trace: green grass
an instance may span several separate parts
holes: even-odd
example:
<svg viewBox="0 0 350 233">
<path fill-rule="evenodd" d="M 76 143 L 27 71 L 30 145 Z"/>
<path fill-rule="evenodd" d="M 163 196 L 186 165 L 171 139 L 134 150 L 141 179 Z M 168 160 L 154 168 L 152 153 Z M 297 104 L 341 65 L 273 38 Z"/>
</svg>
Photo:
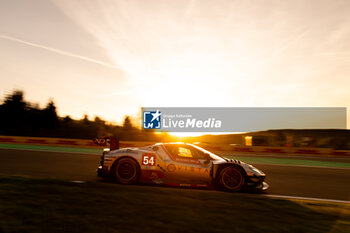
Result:
<svg viewBox="0 0 350 233">
<path fill-rule="evenodd" d="M 50 232 L 150 232 L 154 233 L 175 232 L 266 232 L 270 233 L 277 232 L 350 232 L 350 205 L 309 201 L 294 201 L 282 199 L 273 199 L 257 195 L 239 194 L 202 190 L 181 189 L 143 186 L 126 186 L 109 183 L 97 182 L 84 183 L 80 184 L 65 181 L 33 178 L 0 176 L 0 232 L 41 232 L 45 233 Z"/>
</svg>

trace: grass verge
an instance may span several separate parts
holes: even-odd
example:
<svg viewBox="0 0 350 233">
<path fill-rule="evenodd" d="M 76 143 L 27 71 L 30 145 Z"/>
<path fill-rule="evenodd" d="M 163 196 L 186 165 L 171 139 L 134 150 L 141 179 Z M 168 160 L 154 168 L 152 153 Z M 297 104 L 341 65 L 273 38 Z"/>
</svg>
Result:
<svg viewBox="0 0 350 233">
<path fill-rule="evenodd" d="M 46 232 L 150 232 L 154 233 L 161 232 L 267 232 L 350 232 L 350 206 L 342 204 L 308 201 L 299 201 L 280 199 L 273 199 L 256 195 L 236 194 L 212 191 L 140 186 L 126 186 L 100 182 L 76 183 L 65 181 L 24 177 L 0 176 L 0 232 Z"/>
</svg>

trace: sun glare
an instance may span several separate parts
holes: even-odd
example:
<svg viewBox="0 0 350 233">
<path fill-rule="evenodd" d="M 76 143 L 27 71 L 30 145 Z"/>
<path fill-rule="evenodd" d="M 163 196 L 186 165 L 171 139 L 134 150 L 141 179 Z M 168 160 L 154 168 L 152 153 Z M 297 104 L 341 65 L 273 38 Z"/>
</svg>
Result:
<svg viewBox="0 0 350 233">
<path fill-rule="evenodd" d="M 180 137 L 184 138 L 182 137 L 195 137 L 205 135 L 210 133 L 200 132 L 170 132 L 169 134 L 172 136 Z"/>
<path fill-rule="evenodd" d="M 181 138 L 188 137 L 194 137 L 206 135 L 216 135 L 231 134 L 235 134 L 246 133 L 244 132 L 169 132 L 169 136 L 170 135 L 178 137 L 183 137 Z"/>
</svg>

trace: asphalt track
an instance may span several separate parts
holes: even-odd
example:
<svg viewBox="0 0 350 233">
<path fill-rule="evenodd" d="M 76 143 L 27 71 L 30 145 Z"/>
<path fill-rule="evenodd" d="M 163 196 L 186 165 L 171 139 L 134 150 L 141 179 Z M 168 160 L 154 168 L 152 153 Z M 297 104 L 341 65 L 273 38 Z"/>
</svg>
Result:
<svg viewBox="0 0 350 233">
<path fill-rule="evenodd" d="M 266 192 L 269 194 L 332 199 L 350 201 L 350 169 L 345 167 L 326 167 L 300 166 L 292 165 L 250 163 L 263 171 L 267 174 L 266 182 L 270 184 L 270 189 Z M 38 151 L 9 149 L 0 149 L 0 174 L 5 175 L 21 175 L 37 177 L 54 178 L 69 180 L 94 181 L 99 181 L 95 171 L 99 161 L 99 156 L 92 154 L 72 153 L 66 152 Z M 249 156 L 245 156 L 239 158 L 244 161 L 244 157 L 249 161 Z M 334 160 L 330 157 L 330 161 Z"/>
</svg>

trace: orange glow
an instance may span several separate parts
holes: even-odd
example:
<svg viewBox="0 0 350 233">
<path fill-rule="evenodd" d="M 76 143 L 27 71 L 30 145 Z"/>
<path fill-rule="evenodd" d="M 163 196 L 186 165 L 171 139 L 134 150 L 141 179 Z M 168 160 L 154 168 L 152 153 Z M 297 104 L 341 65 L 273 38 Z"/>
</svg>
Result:
<svg viewBox="0 0 350 233">
<path fill-rule="evenodd" d="M 252 146 L 252 136 L 245 136 L 245 145 L 248 146 Z"/>
<path fill-rule="evenodd" d="M 92 117 L 98 115 L 106 120 L 120 123 L 125 115 L 136 115 L 140 106 L 187 107 L 207 107 L 211 106 L 230 107 L 293 107 L 349 106 L 350 93 L 346 87 L 350 86 L 348 58 L 350 34 L 348 25 L 350 21 L 349 6 L 338 0 L 321 2 L 316 0 L 304 1 L 297 4 L 293 1 L 284 1 L 282 5 L 271 1 L 232 1 L 228 0 L 208 1 L 158 1 L 154 0 L 116 1 L 89 1 L 85 4 L 68 0 L 54 0 L 47 4 L 25 4 L 14 1 L 0 1 L 0 15 L 7 26 L 2 28 L 0 38 L 0 76 L 0 93 L 7 93 L 14 89 L 24 89 L 27 98 L 44 106 L 50 97 L 55 100 L 60 115 L 70 115 L 74 118 L 81 118 L 85 113 Z M 317 11 L 312 10 L 317 6 Z"/>
</svg>

